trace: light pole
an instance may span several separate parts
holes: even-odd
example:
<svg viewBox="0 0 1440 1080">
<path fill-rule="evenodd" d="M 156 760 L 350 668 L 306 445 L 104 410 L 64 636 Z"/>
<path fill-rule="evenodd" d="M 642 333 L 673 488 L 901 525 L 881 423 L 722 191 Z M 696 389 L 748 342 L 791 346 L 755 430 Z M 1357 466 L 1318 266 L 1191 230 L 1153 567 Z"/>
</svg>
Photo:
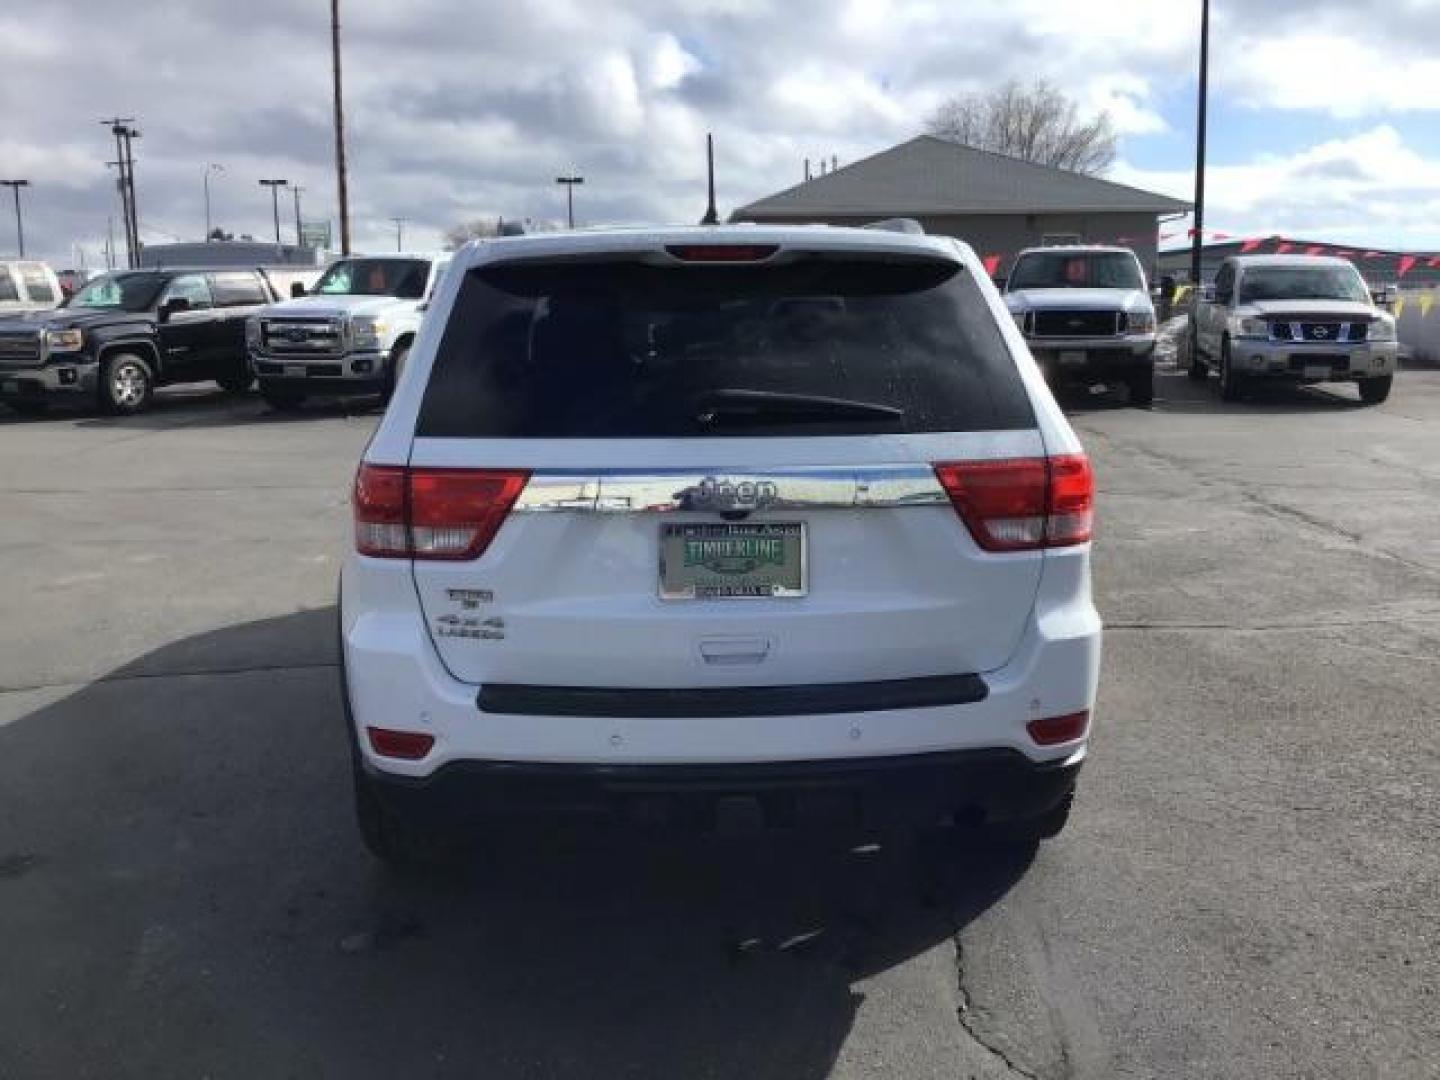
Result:
<svg viewBox="0 0 1440 1080">
<path fill-rule="evenodd" d="M 297 184 L 291 187 L 292 193 L 294 200 L 296 239 L 296 247 L 302 246 L 301 209 L 300 195 L 305 189 L 301 186 Z"/>
<path fill-rule="evenodd" d="M 203 177 L 205 213 L 205 226 L 204 241 L 209 242 L 211 238 L 212 226 L 211 216 L 210 179 L 212 172 L 225 172 L 224 166 L 216 163 L 207 163 Z"/>
<path fill-rule="evenodd" d="M 1208 55 L 1210 12 L 1210 0 L 1201 0 L 1202 7 L 1197 118 L 1195 187 L 1191 260 L 1191 274 L 1194 296 L 1198 298 L 1201 285 L 1205 186 L 1208 79 Z"/>
<path fill-rule="evenodd" d="M 584 176 L 576 175 L 556 177 L 556 183 L 565 186 L 567 193 L 567 216 L 568 228 L 574 230 L 573 193 L 574 187 L 584 183 Z"/>
<path fill-rule="evenodd" d="M 391 220 L 396 224 L 396 252 L 403 252 L 403 224 L 407 219 L 400 217 L 392 217 Z"/>
<path fill-rule="evenodd" d="M 350 227 L 342 96 L 342 78 L 339 9 L 339 0 L 331 0 L 331 30 L 333 97 L 333 120 L 336 152 L 335 153 L 341 248 L 341 255 L 351 254 L 350 239 Z"/>
<path fill-rule="evenodd" d="M 272 193 L 272 206 L 274 218 L 275 241 L 278 246 L 282 243 L 280 229 L 278 206 L 278 188 L 289 185 L 286 179 L 260 179 L 259 184 L 270 188 Z"/>
<path fill-rule="evenodd" d="M 30 186 L 30 181 L 26 179 L 0 181 L 0 186 L 8 186 L 12 188 L 14 197 L 18 252 L 22 259 L 25 255 L 25 249 L 20 197 L 20 188 Z"/>
</svg>

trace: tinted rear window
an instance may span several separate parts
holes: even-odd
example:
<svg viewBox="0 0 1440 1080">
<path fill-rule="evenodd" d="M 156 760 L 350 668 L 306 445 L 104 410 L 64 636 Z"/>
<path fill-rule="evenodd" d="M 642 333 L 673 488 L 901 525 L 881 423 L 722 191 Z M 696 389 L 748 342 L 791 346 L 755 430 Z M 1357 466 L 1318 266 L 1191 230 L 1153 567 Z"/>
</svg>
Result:
<svg viewBox="0 0 1440 1080">
<path fill-rule="evenodd" d="M 420 436 L 529 438 L 832 435 L 1016 429 L 1034 427 L 1034 415 L 1011 356 L 977 285 L 959 265 L 934 261 L 840 261 L 815 257 L 778 266 L 665 268 L 632 262 L 515 264 L 471 270 L 463 283 L 441 342 L 416 429 Z"/>
</svg>

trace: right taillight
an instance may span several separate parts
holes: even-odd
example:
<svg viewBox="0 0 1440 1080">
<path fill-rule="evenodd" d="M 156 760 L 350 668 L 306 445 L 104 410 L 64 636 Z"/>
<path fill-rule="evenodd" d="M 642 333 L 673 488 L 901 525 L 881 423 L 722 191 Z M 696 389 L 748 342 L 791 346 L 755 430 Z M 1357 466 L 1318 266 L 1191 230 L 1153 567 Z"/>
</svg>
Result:
<svg viewBox="0 0 1440 1080">
<path fill-rule="evenodd" d="M 983 550 L 999 552 L 1019 551 L 1079 544 L 1090 541 L 1093 527 L 1093 477 L 1087 458 L 1082 454 L 940 463 L 935 466 L 937 476 L 976 542 Z"/>
<path fill-rule="evenodd" d="M 527 482 L 529 473 L 517 470 L 414 468 L 362 464 L 357 474 L 352 498 L 357 552 L 374 557 L 456 560 L 475 559 L 487 549 Z"/>
</svg>

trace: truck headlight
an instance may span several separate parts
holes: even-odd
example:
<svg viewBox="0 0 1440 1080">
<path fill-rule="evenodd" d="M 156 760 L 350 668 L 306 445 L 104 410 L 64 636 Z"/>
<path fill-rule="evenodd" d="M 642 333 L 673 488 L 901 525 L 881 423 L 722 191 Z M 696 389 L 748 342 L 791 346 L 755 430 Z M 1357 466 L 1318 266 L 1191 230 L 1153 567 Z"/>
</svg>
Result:
<svg viewBox="0 0 1440 1080">
<path fill-rule="evenodd" d="M 1397 340 L 1396 325 L 1394 318 L 1388 315 L 1380 315 L 1371 323 L 1368 333 L 1369 341 L 1390 342 Z"/>
<path fill-rule="evenodd" d="M 351 323 L 351 332 L 353 345 L 357 350 L 368 351 L 378 350 L 381 346 L 386 327 L 385 323 L 378 319 L 361 316 L 353 319 Z"/>
<path fill-rule="evenodd" d="M 74 352 L 83 349 L 83 331 L 79 329 L 47 331 L 46 342 L 48 349 L 51 353 Z"/>
<path fill-rule="evenodd" d="M 1129 333 L 1150 333 L 1156 330 L 1156 319 L 1153 311 L 1145 310 L 1127 312 L 1127 327 Z"/>
<path fill-rule="evenodd" d="M 1264 318 L 1246 317 L 1232 320 L 1232 331 L 1236 336 L 1251 338 L 1265 338 L 1269 336 L 1269 324 Z"/>
</svg>

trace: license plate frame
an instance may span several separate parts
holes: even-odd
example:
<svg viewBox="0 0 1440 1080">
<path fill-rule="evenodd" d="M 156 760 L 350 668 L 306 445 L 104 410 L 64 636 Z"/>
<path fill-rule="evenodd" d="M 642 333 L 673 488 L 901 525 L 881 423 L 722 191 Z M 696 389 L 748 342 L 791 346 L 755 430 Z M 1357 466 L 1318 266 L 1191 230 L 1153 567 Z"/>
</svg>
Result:
<svg viewBox="0 0 1440 1080">
<path fill-rule="evenodd" d="M 661 524 L 658 536 L 658 596 L 665 601 L 800 599 L 808 595 L 809 533 L 805 522 L 684 522 Z M 778 573 L 756 575 L 771 558 L 765 550 L 710 554 L 708 558 L 687 546 L 691 543 L 736 540 L 779 541 L 781 556 Z"/>
<path fill-rule="evenodd" d="M 1070 367 L 1075 366 L 1082 366 L 1086 363 L 1087 355 L 1084 350 L 1059 350 L 1057 353 L 1057 362 L 1062 366 Z"/>
<path fill-rule="evenodd" d="M 308 374 L 307 366 L 303 364 L 283 364 L 283 375 L 288 378 L 305 378 Z"/>
</svg>

